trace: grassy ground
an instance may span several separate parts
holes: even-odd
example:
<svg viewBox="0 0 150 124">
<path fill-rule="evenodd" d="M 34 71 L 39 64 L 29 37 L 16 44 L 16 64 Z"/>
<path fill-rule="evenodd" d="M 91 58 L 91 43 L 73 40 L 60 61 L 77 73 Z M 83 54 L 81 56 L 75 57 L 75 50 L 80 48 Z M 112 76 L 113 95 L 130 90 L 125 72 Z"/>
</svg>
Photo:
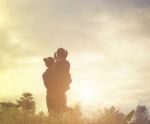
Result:
<svg viewBox="0 0 150 124">
<path fill-rule="evenodd" d="M 108 109 L 103 112 L 97 112 L 90 117 L 87 117 L 83 116 L 81 112 L 79 107 L 77 107 L 73 109 L 70 109 L 70 111 L 60 114 L 56 113 L 50 113 L 49 117 L 42 112 L 41 112 L 37 114 L 32 114 L 28 112 L 22 112 L 19 110 L 15 108 L 11 108 L 0 112 L 0 124 L 127 124 L 124 119 L 124 114 L 118 111 L 114 108 L 112 108 Z"/>
</svg>

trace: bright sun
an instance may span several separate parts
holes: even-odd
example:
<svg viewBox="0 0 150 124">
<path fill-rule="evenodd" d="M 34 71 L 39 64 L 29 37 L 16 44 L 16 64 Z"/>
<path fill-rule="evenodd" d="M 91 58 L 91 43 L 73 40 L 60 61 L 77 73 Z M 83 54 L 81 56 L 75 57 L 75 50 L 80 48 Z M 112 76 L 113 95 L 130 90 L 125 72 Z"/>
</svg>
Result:
<svg viewBox="0 0 150 124">
<path fill-rule="evenodd" d="M 80 102 L 85 105 L 89 105 L 90 104 L 95 103 L 96 99 L 96 88 L 93 87 L 89 85 L 88 86 L 86 85 L 82 87 L 81 86 L 79 92 L 78 93 Z"/>
</svg>

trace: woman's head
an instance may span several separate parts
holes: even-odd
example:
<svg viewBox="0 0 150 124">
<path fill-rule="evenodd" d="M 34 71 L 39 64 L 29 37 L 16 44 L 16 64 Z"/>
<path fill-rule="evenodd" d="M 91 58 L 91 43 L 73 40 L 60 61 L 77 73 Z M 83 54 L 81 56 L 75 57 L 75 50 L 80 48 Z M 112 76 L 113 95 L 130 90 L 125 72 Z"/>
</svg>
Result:
<svg viewBox="0 0 150 124">
<path fill-rule="evenodd" d="M 60 59 L 66 59 L 68 54 L 68 51 L 62 48 L 58 48 L 55 54 L 55 58 Z"/>
<path fill-rule="evenodd" d="M 46 67 L 48 67 L 53 66 L 55 62 L 53 57 L 46 57 L 48 58 L 44 58 L 43 60 L 45 63 Z"/>
</svg>

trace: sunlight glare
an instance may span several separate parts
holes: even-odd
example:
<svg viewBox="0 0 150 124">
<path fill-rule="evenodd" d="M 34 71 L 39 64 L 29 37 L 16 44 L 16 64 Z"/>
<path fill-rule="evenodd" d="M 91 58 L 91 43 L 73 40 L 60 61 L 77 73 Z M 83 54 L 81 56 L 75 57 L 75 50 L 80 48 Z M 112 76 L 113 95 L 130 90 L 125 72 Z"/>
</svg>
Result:
<svg viewBox="0 0 150 124">
<path fill-rule="evenodd" d="M 95 103 L 96 101 L 96 96 L 97 92 L 96 94 L 96 88 L 94 88 L 94 87 L 87 84 L 85 85 L 84 85 L 80 88 L 79 93 L 79 99 L 81 103 L 81 104 L 85 105 L 89 105 Z"/>
</svg>

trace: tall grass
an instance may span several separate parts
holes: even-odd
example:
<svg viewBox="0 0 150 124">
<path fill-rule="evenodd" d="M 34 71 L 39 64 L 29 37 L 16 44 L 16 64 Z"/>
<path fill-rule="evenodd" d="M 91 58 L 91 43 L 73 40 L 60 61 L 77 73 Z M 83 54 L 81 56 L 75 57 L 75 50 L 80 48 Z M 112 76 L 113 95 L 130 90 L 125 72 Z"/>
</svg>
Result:
<svg viewBox="0 0 150 124">
<path fill-rule="evenodd" d="M 52 112 L 47 115 L 43 112 L 36 113 L 35 108 L 35 103 L 33 99 L 32 94 L 28 93 L 24 93 L 20 99 L 15 102 L 17 103 L 9 102 L 0 102 L 0 124 L 150 124 L 150 121 L 147 107 L 145 106 L 140 106 L 142 105 L 137 106 L 136 111 L 132 111 L 127 115 L 125 115 L 125 114 L 114 107 L 109 108 L 102 111 L 100 110 L 96 110 L 98 111 L 94 113 L 92 112 L 86 111 L 88 114 L 88 116 L 85 116 L 81 110 L 80 105 L 77 105 L 73 108 L 69 108 L 67 112 L 61 113 L 56 113 Z M 135 115 L 135 119 L 131 122 L 130 122 L 133 116 L 134 115 Z"/>
<path fill-rule="evenodd" d="M 74 107 L 76 108 L 71 109 L 67 112 L 63 113 L 50 113 L 49 116 L 42 112 L 35 114 L 27 112 L 23 112 L 19 110 L 16 108 L 10 108 L 6 110 L 0 112 L 0 124 L 127 124 L 124 120 L 124 114 L 115 110 L 112 109 L 106 110 L 103 112 L 98 112 L 92 115 L 94 116 L 90 117 L 92 118 L 83 116 L 82 112 L 81 112 L 79 107 Z"/>
</svg>

